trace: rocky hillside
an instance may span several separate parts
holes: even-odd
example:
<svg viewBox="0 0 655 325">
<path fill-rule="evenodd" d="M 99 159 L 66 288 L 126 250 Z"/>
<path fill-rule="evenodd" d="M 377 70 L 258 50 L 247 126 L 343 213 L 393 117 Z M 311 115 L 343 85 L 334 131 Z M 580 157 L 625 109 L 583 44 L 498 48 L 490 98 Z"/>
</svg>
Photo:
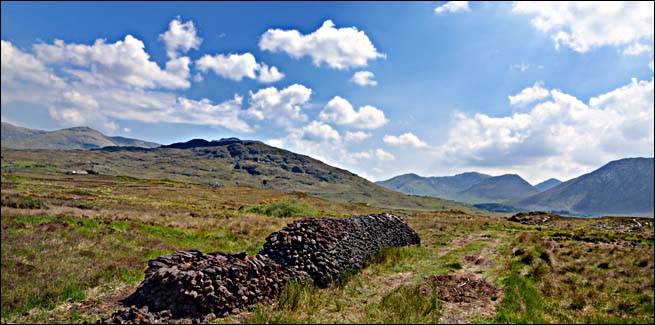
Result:
<svg viewBox="0 0 655 325">
<path fill-rule="evenodd" d="M 540 192 L 517 174 L 507 174 L 499 176 L 487 178 L 482 181 L 459 193 L 460 200 L 464 202 L 477 203 L 495 203 L 506 202 L 510 200 L 528 197 Z"/>
<path fill-rule="evenodd" d="M 288 192 L 298 191 L 319 197 L 344 202 L 358 202 L 383 207 L 394 207 L 427 210 L 459 209 L 471 211 L 472 207 L 449 201 L 428 197 L 410 196 L 384 188 L 348 171 L 331 166 L 313 158 L 270 146 L 258 141 L 250 141 L 231 138 L 218 141 L 194 140 L 151 149 L 128 147 L 110 147 L 86 151 L 36 150 L 17 150 L 2 148 L 2 161 L 3 171 L 36 171 L 37 169 L 61 172 L 82 169 L 108 175 L 124 175 L 138 178 L 167 179 L 207 184 L 218 187 L 223 186 L 244 186 L 278 190 Z"/>
<path fill-rule="evenodd" d="M 408 194 L 421 195 L 425 195 L 429 196 L 455 200 L 459 198 L 458 193 L 492 176 L 475 172 L 468 172 L 452 176 L 436 177 L 422 177 L 415 174 L 408 174 L 397 176 L 388 180 L 376 182 L 382 186 L 397 191 Z"/>
<path fill-rule="evenodd" d="M 511 203 L 512 205 L 532 210 L 567 211 L 571 213 L 596 215 L 601 214 L 617 214 L 621 215 L 632 214 L 653 216 L 654 206 L 653 200 L 654 190 L 654 158 L 627 158 L 611 162 L 594 171 L 563 183 L 540 194 Z"/>
<path fill-rule="evenodd" d="M 57 149 L 66 150 L 81 149 L 85 150 L 110 146 L 128 146 L 150 148 L 158 147 L 159 144 L 136 139 L 127 138 L 118 136 L 114 137 L 105 135 L 98 131 L 87 127 L 77 127 L 51 131 L 36 130 L 17 126 L 2 121 L 2 127 L 1 131 L 2 137 L 2 147 L 18 149 Z"/>
<path fill-rule="evenodd" d="M 539 192 L 543 192 L 558 185 L 562 183 L 562 182 L 557 179 L 553 178 L 551 178 L 538 184 L 534 186 Z"/>
</svg>

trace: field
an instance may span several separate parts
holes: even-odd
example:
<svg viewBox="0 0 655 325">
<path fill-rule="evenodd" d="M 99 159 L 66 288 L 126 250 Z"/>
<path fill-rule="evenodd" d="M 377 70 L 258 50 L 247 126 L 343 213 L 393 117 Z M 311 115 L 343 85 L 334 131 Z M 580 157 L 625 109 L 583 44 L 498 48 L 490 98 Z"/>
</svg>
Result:
<svg viewBox="0 0 655 325">
<path fill-rule="evenodd" d="M 199 249 L 205 252 L 246 250 L 250 256 L 260 249 L 266 236 L 295 219 L 308 216 L 339 217 L 385 212 L 403 216 L 422 238 L 421 246 L 385 249 L 372 258 L 365 269 L 345 275 L 343 283 L 322 289 L 306 283 L 291 283 L 274 306 L 258 305 L 254 310 L 217 319 L 217 323 L 504 323 L 653 323 L 654 258 L 653 219 L 607 217 L 598 219 L 574 219 L 545 214 L 521 215 L 508 220 L 507 216 L 474 214 L 458 210 L 427 211 L 376 207 L 368 204 L 336 202 L 299 192 L 285 193 L 271 190 L 229 186 L 217 187 L 174 180 L 142 179 L 120 176 L 47 174 L 47 169 L 36 173 L 2 173 L 2 323 L 93 322 L 117 309 L 120 300 L 130 294 L 141 280 L 149 259 L 179 250 Z"/>
</svg>

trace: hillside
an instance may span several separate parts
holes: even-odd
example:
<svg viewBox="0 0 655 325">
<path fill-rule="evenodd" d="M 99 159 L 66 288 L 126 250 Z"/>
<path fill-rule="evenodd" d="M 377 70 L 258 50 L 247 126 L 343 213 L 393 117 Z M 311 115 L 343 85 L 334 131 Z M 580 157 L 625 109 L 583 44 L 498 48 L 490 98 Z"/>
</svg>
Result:
<svg viewBox="0 0 655 325">
<path fill-rule="evenodd" d="M 562 182 L 557 179 L 553 178 L 551 178 L 538 184 L 533 186 L 540 192 L 543 192 L 558 185 L 562 183 Z"/>
<path fill-rule="evenodd" d="M 527 197 L 539 193 L 533 186 L 516 174 L 507 174 L 503 175 L 487 178 L 465 190 L 458 193 L 462 201 L 472 203 L 494 203 L 505 202 L 509 200 Z"/>
<path fill-rule="evenodd" d="M 627 158 L 611 162 L 594 171 L 563 183 L 544 192 L 531 197 L 513 202 L 512 205 L 534 210 L 546 210 L 567 211 L 572 213 L 596 215 L 601 214 L 640 214 L 653 215 L 653 196 L 654 192 L 653 179 L 654 162 L 653 158 Z"/>
<path fill-rule="evenodd" d="M 389 189 L 408 194 L 433 196 L 451 200 L 455 200 L 459 198 L 458 193 L 492 176 L 475 172 L 468 172 L 452 176 L 436 177 L 422 177 L 415 174 L 406 174 L 394 177 L 388 180 L 376 182 L 376 183 Z"/>
<path fill-rule="evenodd" d="M 472 207 L 436 198 L 412 196 L 389 190 L 375 184 L 348 171 L 330 166 L 310 157 L 266 145 L 258 141 L 243 141 L 233 138 L 216 141 L 194 140 L 153 149 L 112 147 L 87 151 L 33 150 L 2 149 L 2 171 L 44 172 L 62 172 L 86 168 L 105 175 L 124 175 L 138 178 L 157 179 L 166 179 L 206 184 L 217 187 L 226 186 L 244 186 L 292 192 L 297 191 L 323 198 L 344 202 L 357 202 L 384 207 L 393 207 L 430 210 L 459 209 L 473 211 Z"/>
<path fill-rule="evenodd" d="M 2 121 L 2 147 L 17 149 L 59 149 L 64 150 L 101 148 L 108 146 L 129 146 L 149 148 L 159 147 L 159 144 L 136 139 L 127 138 L 118 136 L 114 137 L 105 135 L 98 131 L 87 127 L 77 127 L 51 131 L 36 130 L 17 126 Z"/>
</svg>

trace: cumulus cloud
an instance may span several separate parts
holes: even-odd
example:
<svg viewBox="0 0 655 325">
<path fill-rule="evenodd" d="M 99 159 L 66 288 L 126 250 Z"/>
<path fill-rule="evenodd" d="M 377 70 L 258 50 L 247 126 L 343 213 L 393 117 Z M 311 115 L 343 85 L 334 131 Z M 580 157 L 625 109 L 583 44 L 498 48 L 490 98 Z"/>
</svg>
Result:
<svg viewBox="0 0 655 325">
<path fill-rule="evenodd" d="M 650 46 L 639 43 L 635 43 L 625 48 L 622 52 L 622 54 L 635 56 L 650 52 L 652 50 Z"/>
<path fill-rule="evenodd" d="M 148 123 L 183 123 L 222 127 L 238 132 L 250 132 L 252 128 L 241 118 L 243 97 L 237 95 L 232 99 L 217 104 L 206 98 L 197 100 L 177 96 L 170 92 L 148 89 L 152 87 L 165 88 L 165 84 L 155 76 L 146 77 L 145 72 L 158 69 L 145 67 L 141 70 L 135 70 L 133 64 L 140 62 L 146 66 L 153 62 L 147 60 L 147 54 L 136 44 L 135 48 L 130 46 L 141 42 L 128 35 L 126 39 L 127 45 L 122 42 L 107 45 L 102 40 L 91 46 L 72 44 L 68 45 L 61 41 L 56 41 L 54 45 L 38 44 L 34 46 L 36 56 L 17 49 L 9 42 L 2 40 L 2 104 L 14 102 L 26 102 L 45 106 L 53 119 L 67 126 L 90 125 L 108 131 L 119 129 L 116 120 L 130 120 Z M 188 65 L 188 57 L 181 57 L 168 61 L 166 74 L 174 71 L 184 70 Z M 55 75 L 50 65 L 62 65 L 62 70 L 70 76 L 66 79 Z M 123 58 L 127 63 L 114 62 L 127 53 L 137 54 L 137 58 Z M 71 69 L 68 65 L 84 66 L 88 69 Z M 111 71 L 110 67 L 122 68 L 124 71 Z M 142 82 L 141 78 L 152 78 L 147 82 Z M 138 73 L 145 74 L 134 77 Z"/>
<path fill-rule="evenodd" d="M 388 161 L 396 159 L 394 158 L 396 157 L 392 154 L 382 149 L 379 148 L 374 150 L 374 153 L 377 158 L 381 160 L 386 160 Z"/>
<path fill-rule="evenodd" d="M 345 140 L 348 142 L 360 142 L 364 140 L 372 137 L 372 134 L 361 131 L 354 132 L 346 131 L 345 136 Z"/>
<path fill-rule="evenodd" d="M 236 81 L 240 81 L 245 77 L 255 79 L 257 74 L 255 73 L 259 66 L 254 56 L 250 53 L 245 53 L 243 54 L 232 54 L 226 55 L 220 54 L 213 56 L 209 55 L 205 55 L 196 61 L 196 67 L 203 72 L 210 70 L 223 77 Z"/>
<path fill-rule="evenodd" d="M 259 76 L 258 80 L 261 82 L 266 83 L 270 83 L 278 81 L 284 78 L 285 74 L 280 72 L 277 68 L 273 66 L 269 68 L 269 66 L 265 64 L 262 63 L 259 68 Z"/>
<path fill-rule="evenodd" d="M 128 34 L 124 40 L 109 44 L 103 39 L 97 39 L 93 45 L 75 44 L 67 44 L 62 40 L 55 40 L 53 44 L 40 43 L 33 46 L 36 57 L 45 64 L 58 65 L 70 65 L 86 69 L 66 69 L 65 71 L 72 75 L 84 80 L 84 82 L 107 86 L 112 85 L 129 85 L 141 88 L 157 88 L 161 87 L 172 89 L 190 87 L 189 76 L 189 67 L 190 61 L 188 57 L 181 57 L 172 59 L 166 63 L 166 69 L 162 70 L 156 62 L 150 60 L 149 54 L 145 51 L 143 42 Z"/>
<path fill-rule="evenodd" d="M 198 49 L 203 39 L 197 36 L 195 27 L 193 22 L 189 21 L 182 23 L 179 17 L 170 22 L 168 31 L 160 35 L 160 39 L 164 41 L 166 45 L 167 55 L 172 59 L 177 58 L 179 51 L 184 53 L 192 49 Z"/>
<path fill-rule="evenodd" d="M 249 52 L 241 54 L 231 54 L 227 55 L 219 54 L 213 56 L 209 55 L 205 55 L 196 61 L 196 65 L 199 70 L 205 73 L 210 70 L 220 76 L 236 81 L 241 81 L 244 77 L 252 79 L 256 79 L 261 82 L 268 83 L 277 81 L 283 78 L 284 74 L 280 72 L 276 67 L 270 67 L 262 63 L 258 63 L 253 55 Z"/>
<path fill-rule="evenodd" d="M 511 105 L 519 106 L 523 106 L 536 101 L 540 100 L 549 96 L 549 91 L 543 87 L 543 82 L 535 82 L 534 86 L 523 89 L 520 93 L 513 96 L 508 96 Z"/>
<path fill-rule="evenodd" d="M 285 52 L 295 58 L 310 56 L 315 65 L 319 66 L 323 63 L 334 69 L 346 69 L 352 67 L 360 67 L 368 65 L 368 61 L 385 57 L 383 53 L 379 53 L 366 34 L 354 27 L 335 28 L 335 24 L 330 20 L 326 20 L 319 29 L 309 34 L 303 35 L 297 30 L 268 29 L 261 37 L 259 43 L 259 48 L 273 52 Z"/>
<path fill-rule="evenodd" d="M 652 39 L 653 35 L 654 13 L 654 6 L 652 1 L 628 2 L 602 2 L 570 1 L 554 2 L 518 1 L 514 3 L 512 11 L 517 14 L 523 14 L 533 16 L 531 24 L 540 31 L 550 34 L 558 49 L 560 45 L 567 46 L 578 52 L 586 52 L 592 48 L 610 45 L 614 46 L 633 45 L 642 40 Z"/>
<path fill-rule="evenodd" d="M 388 144 L 396 146 L 411 146 L 417 148 L 422 148 L 427 147 L 427 143 L 426 143 L 413 134 L 408 132 L 400 135 L 400 136 L 385 135 L 383 138 L 383 141 Z"/>
<path fill-rule="evenodd" d="M 638 81 L 634 78 L 629 84 L 593 98 L 587 103 L 559 90 L 550 90 L 551 100 L 534 105 L 530 111 L 503 117 L 492 117 L 479 113 L 472 116 L 458 114 L 446 142 L 437 152 L 440 159 L 458 166 L 472 166 L 486 171 L 511 169 L 534 179 L 543 179 L 549 177 L 568 177 L 592 170 L 609 161 L 621 158 L 639 156 L 653 156 L 654 134 L 653 101 L 653 81 Z"/>
<path fill-rule="evenodd" d="M 375 76 L 373 72 L 367 71 L 357 71 L 349 81 L 353 82 L 358 85 L 363 86 L 376 86 L 378 81 L 374 80 Z"/>
<path fill-rule="evenodd" d="M 434 11 L 438 14 L 440 14 L 446 12 L 451 12 L 470 11 L 470 8 L 468 4 L 468 1 L 450 1 L 445 4 L 438 7 L 436 7 Z"/>
<path fill-rule="evenodd" d="M 309 118 L 302 111 L 302 106 L 308 103 L 312 93 L 311 89 L 299 84 L 294 84 L 280 90 L 274 87 L 270 87 L 261 89 L 254 93 L 250 91 L 250 106 L 247 110 L 247 115 L 253 119 L 258 120 L 272 120 L 280 125 L 289 126 L 294 121 L 305 121 Z"/>
<path fill-rule="evenodd" d="M 336 95 L 324 108 L 319 115 L 319 119 L 326 122 L 330 122 L 355 128 L 366 129 L 372 129 L 380 127 L 388 122 L 384 114 L 384 112 L 372 106 L 368 105 L 359 108 L 359 111 L 355 111 L 352 105 L 345 99 Z"/>
<path fill-rule="evenodd" d="M 66 81 L 59 77 L 48 67 L 31 54 L 24 52 L 17 48 L 10 42 L 4 40 L 0 40 L 1 51 L 0 70 L 2 96 L 0 96 L 2 103 L 29 98 L 35 100 L 44 101 L 51 97 L 60 93 L 66 86 Z"/>
</svg>

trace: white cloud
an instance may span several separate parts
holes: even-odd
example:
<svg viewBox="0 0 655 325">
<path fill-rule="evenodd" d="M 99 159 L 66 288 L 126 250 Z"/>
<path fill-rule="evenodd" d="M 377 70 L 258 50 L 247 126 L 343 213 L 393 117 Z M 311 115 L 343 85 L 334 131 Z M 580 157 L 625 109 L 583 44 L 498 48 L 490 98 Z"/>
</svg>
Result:
<svg viewBox="0 0 655 325">
<path fill-rule="evenodd" d="M 351 153 L 351 156 L 356 159 L 371 159 L 372 156 L 370 152 L 362 151 L 364 152 L 361 152 Z"/>
<path fill-rule="evenodd" d="M 302 139 L 319 142 L 334 141 L 340 141 L 341 138 L 338 131 L 334 130 L 331 126 L 317 121 L 312 121 L 310 124 L 300 129 L 302 135 Z"/>
<path fill-rule="evenodd" d="M 319 119 L 320 119 L 326 122 L 332 122 L 340 125 L 344 125 L 356 128 L 365 129 L 372 129 L 380 127 L 388 122 L 384 114 L 384 112 L 372 106 L 368 105 L 359 108 L 359 111 L 355 111 L 352 105 L 345 99 L 336 95 L 325 107 L 319 114 Z"/>
<path fill-rule="evenodd" d="M 270 87 L 261 89 L 254 93 L 250 91 L 250 106 L 247 111 L 247 115 L 256 120 L 272 120 L 280 125 L 289 126 L 292 121 L 306 121 L 307 117 L 302 111 L 302 106 L 308 103 L 312 93 L 311 89 L 299 84 L 294 84 L 286 88 L 279 90 L 274 87 Z"/>
<path fill-rule="evenodd" d="M 540 31 L 550 34 L 558 49 L 561 44 L 567 46 L 578 52 L 585 52 L 593 48 L 610 45 L 619 46 L 636 43 L 641 40 L 652 39 L 653 35 L 654 13 L 654 6 L 652 1 L 628 2 L 596 2 L 576 1 L 556 2 L 518 1 L 513 4 L 513 12 L 517 14 L 526 14 L 534 17 L 531 21 L 532 25 Z"/>
<path fill-rule="evenodd" d="M 386 135 L 383 137 L 383 141 L 391 145 L 398 146 L 402 146 L 407 145 L 412 146 L 416 148 L 420 148 L 427 147 L 427 144 L 412 133 L 405 133 L 399 136 Z"/>
<path fill-rule="evenodd" d="M 132 130 L 130 128 L 124 127 L 123 130 L 123 132 L 128 133 L 130 133 Z"/>
<path fill-rule="evenodd" d="M 389 160 L 394 160 L 395 158 L 392 154 L 379 148 L 374 150 L 374 153 L 377 158 L 381 160 L 386 160 L 391 161 Z"/>
<path fill-rule="evenodd" d="M 481 113 L 470 116 L 458 114 L 445 144 L 435 153 L 439 159 L 455 166 L 467 166 L 484 171 L 514 171 L 533 179 L 544 179 L 550 177 L 559 177 L 564 179 L 590 171 L 612 160 L 628 157 L 654 155 L 653 81 L 638 81 L 634 79 L 629 84 L 590 99 L 587 105 L 575 97 L 557 90 L 551 90 L 551 100 L 533 106 L 530 111 L 503 117 L 491 117 Z"/>
<path fill-rule="evenodd" d="M 66 84 L 65 80 L 55 75 L 53 71 L 31 54 L 26 53 L 17 48 L 10 42 L 4 40 L 0 40 L 1 46 L 0 75 L 1 77 L 2 103 L 28 98 L 36 100 L 45 100 L 59 93 L 65 88 Z"/>
<path fill-rule="evenodd" d="M 176 18 L 170 22 L 168 30 L 159 36 L 166 44 L 167 54 L 171 59 L 177 58 L 178 54 L 178 51 L 184 53 L 192 49 L 198 49 L 203 39 L 197 36 L 195 27 L 193 22 L 189 21 L 182 23 L 180 19 Z"/>
<path fill-rule="evenodd" d="M 361 131 L 354 132 L 346 131 L 345 138 L 346 142 L 360 142 L 364 140 L 372 137 L 372 134 Z"/>
<path fill-rule="evenodd" d="M 650 52 L 652 49 L 649 45 L 645 45 L 640 43 L 635 43 L 625 48 L 622 52 L 622 54 L 636 56 L 641 54 Z"/>
<path fill-rule="evenodd" d="M 451 12 L 470 11 L 470 8 L 468 4 L 469 1 L 448 1 L 447 3 L 436 8 L 433 10 L 438 14 L 440 14 L 446 12 Z"/>
<path fill-rule="evenodd" d="M 530 66 L 530 64 L 522 63 L 520 64 L 515 64 L 510 67 L 513 69 L 517 69 L 521 71 L 521 72 L 525 72 L 525 71 L 529 70 Z"/>
<path fill-rule="evenodd" d="M 270 83 L 278 81 L 284 78 L 285 74 L 280 72 L 276 67 L 270 67 L 270 69 L 268 65 L 262 63 L 260 66 L 259 72 L 260 74 L 258 80 L 261 82 L 266 83 Z"/>
<path fill-rule="evenodd" d="M 33 48 L 37 58 L 45 64 L 62 65 L 71 65 L 88 69 L 87 70 L 65 69 L 68 73 L 84 80 L 84 82 L 107 86 L 114 85 L 129 85 L 141 88 L 190 88 L 189 75 L 189 67 L 190 61 L 188 57 L 183 57 L 172 59 L 166 63 L 166 69 L 162 70 L 155 61 L 150 61 L 150 56 L 144 49 L 144 43 L 128 34 L 123 41 L 107 44 L 105 40 L 97 39 L 93 45 L 75 44 L 67 44 L 61 40 L 55 40 L 53 45 L 43 43 L 35 44 Z"/>
<path fill-rule="evenodd" d="M 259 44 L 260 49 L 275 52 L 283 51 L 295 58 L 310 56 L 316 66 L 326 63 L 330 68 L 343 69 L 366 66 L 369 60 L 386 57 L 378 52 L 366 34 L 354 27 L 335 28 L 332 20 L 326 20 L 319 29 L 310 34 L 303 35 L 297 30 L 268 29 L 261 37 Z"/>
<path fill-rule="evenodd" d="M 136 87 L 134 83 L 118 83 L 120 72 L 106 70 L 99 65 L 114 66 L 111 62 L 101 61 L 108 58 L 113 61 L 119 54 L 88 53 L 108 49 L 104 46 L 66 45 L 61 41 L 56 41 L 54 46 L 39 44 L 42 53 L 55 65 L 64 62 L 74 62 L 79 65 L 90 65 L 94 67 L 88 70 L 61 68 L 76 77 L 69 81 L 55 75 L 52 69 L 45 63 L 33 55 L 19 50 L 10 43 L 2 40 L 2 103 L 21 102 L 32 103 L 45 106 L 53 119 L 66 126 L 90 125 L 106 131 L 113 131 L 119 128 L 115 120 L 130 120 L 148 123 L 183 123 L 223 127 L 238 132 L 251 132 L 250 126 L 241 118 L 242 97 L 238 96 L 231 100 L 216 104 L 207 99 L 195 100 L 176 96 L 172 93 L 150 90 L 145 87 Z M 188 58 L 181 57 L 168 62 L 167 70 L 173 71 L 187 66 Z M 130 36 L 125 38 L 130 42 Z"/>
<path fill-rule="evenodd" d="M 357 71 L 353 76 L 350 80 L 350 81 L 355 83 L 361 86 L 376 86 L 378 81 L 374 80 L 375 76 L 373 72 L 367 71 Z"/>
<path fill-rule="evenodd" d="M 205 55 L 196 61 L 196 65 L 199 70 L 205 73 L 210 70 L 223 77 L 236 81 L 240 81 L 245 77 L 252 79 L 256 79 L 261 82 L 268 83 L 277 81 L 283 78 L 284 74 L 280 72 L 276 67 L 270 67 L 262 63 L 257 63 L 255 57 L 249 52 L 242 54 L 230 54 L 228 55 L 218 54 L 214 56 L 209 55 Z M 259 71 L 259 77 L 257 74 Z"/>
<path fill-rule="evenodd" d="M 235 81 L 240 81 L 245 77 L 252 79 L 256 79 L 256 71 L 259 66 L 254 56 L 250 53 L 246 53 L 242 54 L 230 54 L 228 55 L 218 54 L 214 56 L 209 55 L 205 55 L 196 61 L 196 67 L 203 72 L 210 70 L 223 77 L 231 79 Z"/>
<path fill-rule="evenodd" d="M 519 93 L 513 96 L 508 96 L 511 105 L 519 106 L 523 106 L 536 101 L 540 100 L 549 96 L 549 91 L 543 87 L 543 82 L 535 82 L 533 86 L 524 89 Z"/>
</svg>

